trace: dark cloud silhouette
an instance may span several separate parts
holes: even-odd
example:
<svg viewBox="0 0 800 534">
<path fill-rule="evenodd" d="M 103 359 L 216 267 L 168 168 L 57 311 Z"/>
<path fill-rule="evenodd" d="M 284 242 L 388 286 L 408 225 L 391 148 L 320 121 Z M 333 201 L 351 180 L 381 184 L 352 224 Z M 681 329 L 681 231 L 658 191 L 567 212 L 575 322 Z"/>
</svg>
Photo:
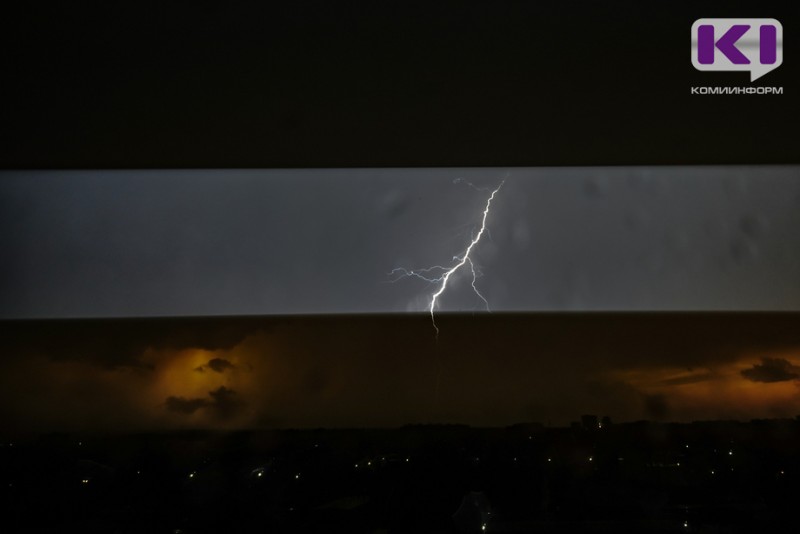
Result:
<svg viewBox="0 0 800 534">
<path fill-rule="evenodd" d="M 210 360 L 204 365 L 197 367 L 194 371 L 204 372 L 206 368 L 210 369 L 215 372 L 219 373 L 223 373 L 227 370 L 235 368 L 235 367 L 230 361 L 223 358 L 214 358 Z"/>
<path fill-rule="evenodd" d="M 194 414 L 197 410 L 207 407 L 209 404 L 209 400 L 201 398 L 187 399 L 183 397 L 170 396 L 166 400 L 166 410 L 173 412 L 188 415 Z"/>
<path fill-rule="evenodd" d="M 215 390 L 209 392 L 209 396 L 213 399 L 210 407 L 217 417 L 227 419 L 239 414 L 238 413 L 246 405 L 237 392 L 224 386 L 221 386 Z"/>
<path fill-rule="evenodd" d="M 764 357 L 761 364 L 754 364 L 752 368 L 741 371 L 742 376 L 751 381 L 768 383 L 794 380 L 800 378 L 800 366 L 794 365 L 787 360 L 782 358 L 774 358 Z"/>
<path fill-rule="evenodd" d="M 225 386 L 221 386 L 218 388 L 208 392 L 210 399 L 204 398 L 197 398 L 187 399 L 183 397 L 171 396 L 166 399 L 166 409 L 172 412 L 187 415 L 191 415 L 199 410 L 204 409 L 216 417 L 223 419 L 228 419 L 238 414 L 241 408 L 245 407 L 245 403 L 236 391 Z"/>
<path fill-rule="evenodd" d="M 233 369 L 234 365 L 229 361 L 225 359 L 221 358 L 215 358 L 210 360 L 207 364 L 207 366 L 216 372 L 221 373 L 228 369 Z"/>
</svg>

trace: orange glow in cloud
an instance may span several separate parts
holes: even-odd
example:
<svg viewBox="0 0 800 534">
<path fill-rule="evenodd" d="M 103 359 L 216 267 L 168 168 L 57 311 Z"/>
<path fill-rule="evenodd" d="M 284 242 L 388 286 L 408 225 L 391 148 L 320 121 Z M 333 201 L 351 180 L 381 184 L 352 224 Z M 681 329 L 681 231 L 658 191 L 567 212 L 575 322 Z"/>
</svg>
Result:
<svg viewBox="0 0 800 534">
<path fill-rule="evenodd" d="M 756 381 L 747 378 L 741 373 L 762 364 L 762 358 L 774 358 L 788 361 L 792 365 L 800 365 L 800 350 L 744 355 L 736 361 L 698 369 L 675 368 L 633 369 L 609 373 L 613 380 L 623 382 L 646 396 L 659 396 L 666 400 L 669 409 L 668 420 L 720 419 L 740 419 L 790 417 L 800 414 L 800 379 L 783 379 L 770 382 Z"/>
<path fill-rule="evenodd" d="M 195 426 L 228 426 L 244 423 L 243 419 L 251 410 L 236 415 L 228 420 L 216 419 L 207 407 L 199 408 L 191 413 L 175 413 L 168 411 L 166 402 L 168 398 L 178 398 L 188 402 L 194 400 L 201 403 L 213 404 L 211 393 L 222 388 L 232 391 L 236 398 L 248 403 L 253 401 L 256 381 L 253 376 L 254 365 L 251 351 L 246 350 L 247 340 L 230 349 L 220 350 L 208 350 L 192 348 L 178 350 L 168 349 L 159 350 L 149 349 L 140 357 L 143 363 L 153 366 L 152 378 L 146 389 L 144 397 L 148 399 L 151 415 L 164 424 L 169 425 L 173 424 Z M 216 361 L 218 365 L 212 365 Z"/>
<path fill-rule="evenodd" d="M 161 351 L 155 354 L 149 351 L 144 355 L 143 360 L 155 366 L 155 377 L 152 392 L 158 397 L 163 399 L 169 396 L 177 396 L 190 398 L 206 396 L 209 391 L 223 385 L 230 387 L 230 379 L 225 374 L 206 371 L 201 372 L 197 370 L 208 363 L 212 359 L 220 356 L 214 351 L 208 351 L 200 349 L 185 349 L 178 351 Z"/>
</svg>

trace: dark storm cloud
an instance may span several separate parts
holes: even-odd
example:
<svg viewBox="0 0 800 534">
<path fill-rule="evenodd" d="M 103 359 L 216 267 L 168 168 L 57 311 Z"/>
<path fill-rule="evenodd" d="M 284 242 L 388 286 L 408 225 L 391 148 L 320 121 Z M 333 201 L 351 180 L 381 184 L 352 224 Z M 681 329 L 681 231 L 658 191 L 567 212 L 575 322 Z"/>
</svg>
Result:
<svg viewBox="0 0 800 534">
<path fill-rule="evenodd" d="M 209 404 L 209 400 L 202 398 L 187 399 L 183 397 L 171 396 L 166 399 L 165 404 L 167 410 L 173 412 L 188 415 L 194 414 L 197 410 L 207 407 Z"/>
<path fill-rule="evenodd" d="M 461 252 L 475 231 L 486 199 L 485 187 L 493 187 L 509 176 L 490 213 L 486 238 L 475 250 L 481 289 L 495 311 L 568 310 L 787 310 L 800 308 L 800 279 L 796 275 L 800 248 L 791 246 L 800 231 L 800 171 L 797 167 L 757 167 L 557 168 L 537 169 L 381 169 L 5 172 L 0 183 L 0 246 L 5 258 L 0 264 L 0 317 L 108 317 L 425 311 L 433 287 L 416 278 L 389 284 L 387 273 L 396 267 L 416 268 L 445 264 Z M 464 277 L 454 277 L 451 289 L 441 300 L 441 310 L 474 310 L 481 305 Z"/>
<path fill-rule="evenodd" d="M 234 368 L 234 365 L 229 361 L 222 358 L 213 358 L 207 363 L 207 367 L 218 373 L 223 373 L 225 370 Z"/>
<path fill-rule="evenodd" d="M 746 369 L 741 371 L 742 376 L 751 381 L 769 383 L 795 380 L 800 378 L 800 366 L 794 365 L 786 359 L 765 357 L 761 359 L 762 363 L 753 365 L 752 369 Z"/>
<path fill-rule="evenodd" d="M 239 411 L 245 407 L 245 402 L 237 392 L 224 386 L 223 386 L 209 392 L 212 402 L 210 406 L 216 416 L 225 419 L 231 418 L 239 413 Z"/>
<path fill-rule="evenodd" d="M 169 396 L 165 402 L 165 406 L 168 411 L 185 415 L 191 415 L 200 410 L 206 410 L 214 417 L 222 419 L 229 419 L 237 415 L 246 404 L 238 393 L 234 390 L 221 385 L 220 387 L 208 392 L 208 398 L 193 398 L 189 399 L 177 396 Z"/>
<path fill-rule="evenodd" d="M 194 371 L 204 372 L 206 368 L 210 369 L 217 373 L 223 373 L 227 370 L 235 368 L 235 366 L 229 361 L 223 358 L 214 358 L 210 360 L 204 365 L 197 367 Z"/>
</svg>

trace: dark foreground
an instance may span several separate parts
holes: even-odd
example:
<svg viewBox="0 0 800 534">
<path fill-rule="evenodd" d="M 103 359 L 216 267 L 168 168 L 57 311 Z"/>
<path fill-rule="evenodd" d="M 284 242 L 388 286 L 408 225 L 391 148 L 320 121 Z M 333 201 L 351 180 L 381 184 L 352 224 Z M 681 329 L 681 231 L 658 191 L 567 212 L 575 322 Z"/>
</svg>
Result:
<svg viewBox="0 0 800 534">
<path fill-rule="evenodd" d="M 55 434 L 14 442 L 5 440 L 0 448 L 0 471 L 3 532 L 203 533 L 208 532 L 460 532 L 650 532 L 795 532 L 796 501 L 800 495 L 800 421 L 774 420 L 747 423 L 725 422 L 682 424 L 631 423 L 588 429 L 583 425 L 561 430 L 525 424 L 496 430 L 456 426 L 416 426 L 383 430 L 320 430 L 219 433 L 203 432 L 104 436 Z"/>
</svg>

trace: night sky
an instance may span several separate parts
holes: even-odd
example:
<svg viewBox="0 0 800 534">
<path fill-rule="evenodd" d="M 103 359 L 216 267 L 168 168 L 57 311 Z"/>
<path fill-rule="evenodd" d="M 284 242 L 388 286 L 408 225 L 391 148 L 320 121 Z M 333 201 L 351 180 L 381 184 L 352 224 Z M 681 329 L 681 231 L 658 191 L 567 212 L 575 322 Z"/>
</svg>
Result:
<svg viewBox="0 0 800 534">
<path fill-rule="evenodd" d="M 462 423 L 492 427 L 530 420 L 562 426 L 586 413 L 609 415 L 616 421 L 792 417 L 800 412 L 800 284 L 797 279 L 800 185 L 797 167 L 273 170 L 5 172 L 0 183 L 2 268 L 0 419 L 6 431 L 284 428 L 390 426 L 412 423 Z M 494 311 L 487 314 L 470 286 L 468 270 L 454 276 L 437 312 L 438 340 L 427 310 L 435 285 L 390 276 L 391 269 L 451 265 L 477 233 L 489 191 L 502 183 L 486 220 L 486 234 L 473 250 L 478 287 Z"/>
<path fill-rule="evenodd" d="M 487 218 L 487 232 L 472 254 L 478 274 L 477 286 L 495 311 L 797 310 L 800 306 L 800 250 L 795 244 L 800 231 L 800 170 L 795 166 L 751 167 L 629 167 L 545 168 L 107 171 L 5 171 L 0 178 L 0 246 L 5 260 L 0 265 L 0 318 L 46 318 L 425 312 L 436 288 L 416 278 L 392 282 L 391 269 L 452 265 L 478 230 L 489 190 L 504 181 Z M 439 302 L 441 312 L 482 310 L 482 303 L 470 289 L 467 268 L 455 275 Z"/>
<path fill-rule="evenodd" d="M 682 3 L 421 1 L 345 3 L 303 0 L 245 6 L 128 2 L 89 6 L 35 2 L 5 7 L 0 58 L 0 377 L 0 491 L 2 531 L 246 532 L 251 531 L 453 531 L 470 501 L 493 507 L 488 531 L 596 529 L 687 531 L 795 531 L 800 469 L 800 154 L 798 146 L 800 2 L 695 1 Z M 691 63 L 692 25 L 699 17 L 775 17 L 786 29 L 785 64 L 752 84 L 745 72 L 698 72 Z M 450 278 L 433 320 L 428 307 L 438 286 L 397 272 L 453 266 L 478 232 L 489 192 L 501 184 L 472 255 L 475 289 L 466 268 Z M 434 426 L 393 431 L 315 431 L 462 424 L 485 428 L 535 422 L 564 428 L 584 415 L 609 416 L 615 424 L 539 432 L 534 424 L 496 431 Z M 781 424 L 620 425 L 636 421 L 681 422 L 782 418 Z M 775 87 L 782 94 L 692 95 L 697 88 Z"/>
</svg>

